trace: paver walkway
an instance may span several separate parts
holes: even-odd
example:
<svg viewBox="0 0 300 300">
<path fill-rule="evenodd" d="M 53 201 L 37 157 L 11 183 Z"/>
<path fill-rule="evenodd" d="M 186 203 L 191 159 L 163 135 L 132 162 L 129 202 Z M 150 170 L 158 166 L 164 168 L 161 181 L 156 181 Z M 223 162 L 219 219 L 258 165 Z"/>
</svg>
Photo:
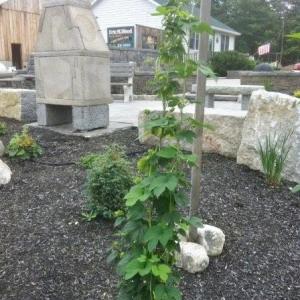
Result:
<svg viewBox="0 0 300 300">
<path fill-rule="evenodd" d="M 110 105 L 110 120 L 113 122 L 117 122 L 129 124 L 133 126 L 138 126 L 138 116 L 140 112 L 146 109 L 153 110 L 162 110 L 162 103 L 159 101 L 134 101 L 129 103 L 115 102 Z M 239 115 L 244 116 L 247 112 L 241 110 L 241 104 L 236 102 L 226 101 L 215 101 L 215 109 L 206 108 L 205 113 L 210 114 L 217 113 L 215 114 L 234 115 Z M 194 104 L 190 104 L 185 108 L 184 112 L 189 113 L 193 113 L 195 109 Z"/>
</svg>

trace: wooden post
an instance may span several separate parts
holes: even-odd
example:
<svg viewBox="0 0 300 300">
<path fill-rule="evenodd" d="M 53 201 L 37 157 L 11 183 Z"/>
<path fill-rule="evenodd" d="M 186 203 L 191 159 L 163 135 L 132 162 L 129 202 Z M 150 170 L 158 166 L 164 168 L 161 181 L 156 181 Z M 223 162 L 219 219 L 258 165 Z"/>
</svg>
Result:
<svg viewBox="0 0 300 300">
<path fill-rule="evenodd" d="M 193 150 L 193 154 L 197 156 L 197 166 L 192 169 L 192 186 L 191 195 L 190 216 L 196 216 L 200 205 L 201 197 L 201 189 L 202 167 L 202 159 L 203 137 L 203 127 L 196 130 L 197 137 L 194 141 Z M 195 108 L 195 119 L 203 123 L 204 121 L 205 98 L 206 96 L 206 76 L 202 74 L 200 70 L 198 70 L 197 79 L 197 92 Z M 199 57 L 200 63 L 207 63 L 208 59 L 209 47 L 209 33 L 203 33 L 200 36 Z M 211 0 L 201 0 L 200 17 L 200 22 L 210 23 L 211 17 Z M 196 228 L 191 228 L 190 235 L 190 240 L 195 240 Z"/>
</svg>

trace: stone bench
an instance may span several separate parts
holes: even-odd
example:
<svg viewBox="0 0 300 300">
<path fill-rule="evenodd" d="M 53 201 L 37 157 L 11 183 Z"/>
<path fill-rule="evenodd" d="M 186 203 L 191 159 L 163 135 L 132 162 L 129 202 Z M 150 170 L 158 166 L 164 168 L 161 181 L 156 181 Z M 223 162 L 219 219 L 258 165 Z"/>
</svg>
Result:
<svg viewBox="0 0 300 300">
<path fill-rule="evenodd" d="M 205 107 L 210 108 L 214 108 L 215 95 L 236 95 L 241 97 L 241 109 L 244 110 L 248 110 L 250 99 L 253 92 L 259 90 L 264 90 L 266 89 L 262 86 L 256 85 L 247 85 L 225 86 L 221 86 L 218 85 L 214 86 L 207 86 L 206 93 L 207 94 Z M 196 93 L 196 85 L 193 85 L 192 90 L 192 92 Z"/>
<path fill-rule="evenodd" d="M 112 63 L 110 67 L 111 72 L 111 76 L 112 78 L 116 78 L 120 81 L 114 82 L 116 81 L 111 81 L 111 86 L 119 86 L 123 87 L 124 93 L 124 102 L 128 102 L 133 101 L 133 81 L 135 70 L 135 64 L 134 62 L 131 62 L 127 63 Z M 125 83 L 122 79 L 122 83 L 121 81 L 122 78 L 126 80 L 126 82 Z"/>
<path fill-rule="evenodd" d="M 34 90 L 18 89 L 0 89 L 0 116 L 14 119 L 25 122 L 32 122 L 37 120 L 36 111 L 36 93 Z"/>
</svg>

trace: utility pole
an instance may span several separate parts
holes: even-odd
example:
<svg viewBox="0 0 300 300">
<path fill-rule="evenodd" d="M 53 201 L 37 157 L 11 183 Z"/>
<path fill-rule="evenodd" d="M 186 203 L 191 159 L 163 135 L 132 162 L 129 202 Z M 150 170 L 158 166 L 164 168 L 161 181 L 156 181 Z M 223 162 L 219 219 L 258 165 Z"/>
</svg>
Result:
<svg viewBox="0 0 300 300">
<path fill-rule="evenodd" d="M 202 167 L 202 162 L 203 154 L 202 156 L 203 144 L 203 128 L 198 128 L 196 131 L 196 137 L 194 141 L 193 148 L 193 154 L 197 156 L 197 166 L 193 167 L 192 172 L 192 183 L 191 198 L 190 213 L 190 217 L 197 215 L 200 204 L 201 198 L 201 189 Z M 206 77 L 198 68 L 197 77 L 197 89 L 195 109 L 195 119 L 203 124 L 204 120 L 205 100 L 206 94 Z M 199 62 L 206 64 L 208 60 L 209 46 L 209 33 L 203 33 L 200 35 L 199 56 Z M 211 0 L 201 0 L 200 15 L 200 21 L 204 22 L 209 24 L 211 19 Z M 196 235 L 196 228 L 191 228 L 190 233 L 190 240 L 194 240 Z"/>
</svg>

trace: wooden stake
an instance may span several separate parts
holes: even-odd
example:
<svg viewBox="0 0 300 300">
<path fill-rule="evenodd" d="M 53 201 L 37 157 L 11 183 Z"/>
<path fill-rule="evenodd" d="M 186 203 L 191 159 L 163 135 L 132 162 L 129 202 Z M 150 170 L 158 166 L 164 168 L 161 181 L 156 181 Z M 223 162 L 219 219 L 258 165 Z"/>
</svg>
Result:
<svg viewBox="0 0 300 300">
<path fill-rule="evenodd" d="M 197 216 L 200 205 L 201 199 L 201 189 L 202 167 L 202 160 L 203 138 L 203 127 L 196 130 L 197 137 L 194 141 L 193 150 L 193 154 L 198 157 L 197 166 L 192 169 L 192 184 L 191 197 L 190 216 Z M 202 74 L 200 70 L 198 70 L 197 79 L 197 89 L 195 109 L 195 119 L 203 123 L 204 121 L 205 98 L 206 96 L 206 76 Z M 209 33 L 204 33 L 200 35 L 199 58 L 200 62 L 206 64 L 208 60 L 209 48 Z M 200 22 L 210 23 L 211 17 L 211 0 L 201 0 L 200 17 Z M 196 228 L 191 228 L 190 235 L 190 239 L 194 241 L 196 234 Z"/>
</svg>

